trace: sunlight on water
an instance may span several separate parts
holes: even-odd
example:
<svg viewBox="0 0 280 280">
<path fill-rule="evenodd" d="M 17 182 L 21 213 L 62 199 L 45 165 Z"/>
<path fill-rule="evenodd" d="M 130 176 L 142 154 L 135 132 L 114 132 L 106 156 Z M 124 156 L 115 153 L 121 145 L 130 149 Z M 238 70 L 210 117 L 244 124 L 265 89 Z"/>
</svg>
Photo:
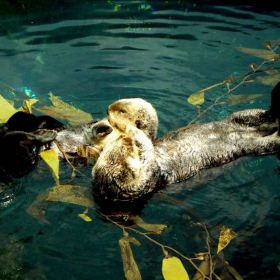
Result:
<svg viewBox="0 0 280 280">
<path fill-rule="evenodd" d="M 187 102 L 187 98 L 193 93 L 222 81 L 230 75 L 243 75 L 251 71 L 250 64 L 260 64 L 263 60 L 238 51 L 235 47 L 265 49 L 263 41 L 279 39 L 279 12 L 265 7 L 234 5 L 215 5 L 208 1 L 204 3 L 184 1 L 68 1 L 57 1 L 56 5 L 31 7 L 27 4 L 19 7 L 6 4 L 1 11 L 0 28 L 0 59 L 1 65 L 0 92 L 5 98 L 15 100 L 15 105 L 21 106 L 25 97 L 37 97 L 42 104 L 50 104 L 48 92 L 52 92 L 74 106 L 92 114 L 97 119 L 106 115 L 108 105 L 119 98 L 141 97 L 151 102 L 158 111 L 160 123 L 159 135 L 186 125 L 197 116 L 197 108 Z M 225 259 L 246 279 L 279 279 L 280 252 L 279 248 L 279 161 L 275 155 L 263 158 L 252 157 L 240 160 L 222 167 L 204 171 L 189 180 L 170 186 L 153 197 L 142 210 L 141 217 L 145 222 L 169 225 L 162 235 L 152 235 L 158 242 L 171 246 L 189 257 L 194 257 L 194 253 L 205 251 L 205 231 L 195 223 L 205 223 L 215 242 L 222 224 L 232 228 L 238 235 L 225 250 Z M 19 183 L 19 191 L 14 194 L 11 200 L 5 199 L 0 185 L 0 279 L 125 279 L 118 241 L 123 235 L 122 230 L 104 219 L 93 209 L 89 209 L 89 216 L 94 220 L 88 224 L 77 216 L 86 209 L 75 204 L 41 201 L 38 207 L 50 224 L 34 219 L 26 211 L 38 195 L 56 184 L 46 166 L 42 162 L 36 169 Z M 232 112 L 248 108 L 269 108 L 271 87 L 257 83 L 251 83 L 237 89 L 235 94 L 264 94 L 264 97 L 234 105 L 224 104 L 214 105 L 199 121 L 210 121 L 224 118 Z M 162 279 L 161 269 L 162 249 L 142 236 L 129 232 L 141 242 L 141 247 L 131 245 L 143 279 Z M 61 163 L 61 184 L 75 184 L 90 188 L 90 169 L 84 170 L 87 177 L 79 176 L 71 180 L 71 167 Z M 225 85 L 205 93 L 205 108 L 227 90 Z M 191 276 L 195 270 L 185 261 L 185 264 Z M 279 61 L 272 65 L 279 71 Z"/>
</svg>

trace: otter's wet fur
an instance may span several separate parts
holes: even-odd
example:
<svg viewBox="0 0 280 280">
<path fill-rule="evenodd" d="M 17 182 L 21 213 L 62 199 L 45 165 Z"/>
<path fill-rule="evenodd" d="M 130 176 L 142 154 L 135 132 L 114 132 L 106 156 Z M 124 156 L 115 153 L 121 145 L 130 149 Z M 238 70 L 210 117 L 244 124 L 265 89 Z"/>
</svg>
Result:
<svg viewBox="0 0 280 280">
<path fill-rule="evenodd" d="M 126 125 L 130 124 L 136 127 L 144 132 L 152 141 L 156 139 L 157 135 L 158 123 L 158 119 L 157 112 L 151 104 L 145 100 L 140 98 L 132 98 L 128 99 L 122 99 L 115 102 L 108 106 L 108 120 L 112 126 L 121 132 L 126 132 Z"/>
<path fill-rule="evenodd" d="M 93 180 L 94 195 L 99 194 L 106 198 L 110 198 L 114 200 L 123 199 L 128 199 L 140 196 L 143 193 L 152 191 L 157 183 L 160 176 L 160 169 L 155 156 L 154 147 L 150 139 L 140 130 L 129 124 L 126 129 L 132 128 L 126 135 L 121 135 L 117 140 L 110 143 L 105 146 L 92 170 Z"/>
<path fill-rule="evenodd" d="M 253 155 L 265 155 L 279 153 L 280 149 L 279 123 L 280 109 L 280 103 L 271 106 L 272 110 L 267 111 L 259 109 L 245 110 L 234 113 L 224 120 L 184 127 L 168 134 L 152 142 L 150 137 L 143 131 L 139 129 L 129 121 L 125 128 L 124 135 L 106 145 L 92 170 L 93 180 L 93 193 L 98 197 L 114 200 L 133 200 L 167 185 L 189 178 L 204 168 L 209 168 L 222 165 L 244 156 Z M 279 83 L 272 92 L 272 100 L 279 100 L 280 89 Z"/>
<path fill-rule="evenodd" d="M 101 120 L 97 120 L 93 122 L 79 125 L 74 127 L 70 127 L 58 133 L 55 139 L 51 146 L 57 153 L 62 159 L 64 156 L 61 151 L 62 149 L 64 153 L 70 156 L 76 156 L 78 151 L 78 147 L 83 145 L 90 146 L 96 149 L 97 152 L 101 151 L 106 144 L 110 141 L 116 140 L 120 134 L 117 130 L 114 130 L 106 118 Z"/>
</svg>

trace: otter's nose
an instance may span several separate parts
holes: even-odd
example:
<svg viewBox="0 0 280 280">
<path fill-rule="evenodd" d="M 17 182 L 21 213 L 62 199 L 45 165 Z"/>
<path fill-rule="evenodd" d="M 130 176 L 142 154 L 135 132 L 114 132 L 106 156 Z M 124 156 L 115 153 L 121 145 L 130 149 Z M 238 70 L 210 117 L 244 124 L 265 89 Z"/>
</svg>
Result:
<svg viewBox="0 0 280 280">
<path fill-rule="evenodd" d="M 111 126 L 110 128 L 108 125 L 108 127 L 104 133 L 106 134 L 110 134 L 113 130 Z"/>
</svg>

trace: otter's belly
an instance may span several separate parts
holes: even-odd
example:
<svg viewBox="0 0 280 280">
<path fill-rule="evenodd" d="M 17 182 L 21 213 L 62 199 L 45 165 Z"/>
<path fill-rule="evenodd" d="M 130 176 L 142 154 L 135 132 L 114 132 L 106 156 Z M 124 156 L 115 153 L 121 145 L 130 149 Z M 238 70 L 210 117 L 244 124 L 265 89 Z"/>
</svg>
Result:
<svg viewBox="0 0 280 280">
<path fill-rule="evenodd" d="M 258 147 L 255 143 L 257 140 L 263 138 L 256 129 L 254 129 L 232 123 L 225 120 L 223 121 L 210 123 L 187 127 L 178 131 L 173 132 L 159 140 L 155 144 L 155 148 L 158 161 L 164 175 L 168 178 L 168 182 L 171 183 L 183 180 L 195 174 L 200 170 L 204 168 L 216 167 L 234 160 L 242 156 L 249 154 L 258 154 Z"/>
</svg>

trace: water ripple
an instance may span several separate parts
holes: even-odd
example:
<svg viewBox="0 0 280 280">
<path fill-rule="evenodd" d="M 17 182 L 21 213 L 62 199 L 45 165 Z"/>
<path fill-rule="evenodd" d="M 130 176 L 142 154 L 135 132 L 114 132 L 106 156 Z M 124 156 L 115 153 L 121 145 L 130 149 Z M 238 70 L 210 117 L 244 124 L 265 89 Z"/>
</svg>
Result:
<svg viewBox="0 0 280 280">
<path fill-rule="evenodd" d="M 186 101 L 189 95 L 221 81 L 232 74 L 241 75 L 251 70 L 248 66 L 252 63 L 259 64 L 262 60 L 237 51 L 235 47 L 262 48 L 264 40 L 276 40 L 279 36 L 279 12 L 276 7 L 269 9 L 255 1 L 252 6 L 243 6 L 244 1 L 229 1 L 236 5 L 223 5 L 222 1 L 149 1 L 150 10 L 140 10 L 138 1 L 81 1 L 36 1 L 20 1 L 26 5 L 8 4 L 3 9 L 15 9 L 14 14 L 0 10 L 0 43 L 1 81 L 13 88 L 27 87 L 36 92 L 41 102 L 50 104 L 48 92 L 52 92 L 63 100 L 99 118 L 105 116 L 109 104 L 120 98 L 141 97 L 151 102 L 157 110 L 159 117 L 159 135 L 186 125 L 198 115 L 198 109 Z M 238 236 L 226 249 L 227 260 L 247 279 L 272 279 L 280 274 L 275 264 L 279 253 L 279 174 L 277 157 L 264 157 L 249 157 L 225 166 L 204 171 L 190 179 L 170 186 L 157 195 L 145 206 L 141 215 L 148 223 L 163 223 L 168 225 L 168 230 L 156 238 L 165 244 L 188 251 L 189 257 L 205 245 L 205 233 L 195 226 L 195 222 L 205 222 L 215 240 L 222 223 L 238 231 Z M 0 202 L 1 249 L 10 248 L 2 245 L 11 238 L 24 242 L 24 269 L 21 273 L 21 279 L 124 279 L 123 269 L 119 254 L 118 239 L 124 235 L 120 229 L 105 221 L 93 210 L 88 211 L 93 223 L 86 223 L 77 216 L 86 209 L 78 205 L 42 201 L 46 219 L 51 223 L 47 225 L 28 215 L 25 210 L 41 195 L 54 184 L 53 178 L 45 165 L 40 161 L 38 168 L 24 179 L 19 192 Z M 235 90 L 236 94 L 255 93 L 265 93 L 265 98 L 235 106 L 220 104 L 215 106 L 198 120 L 202 121 L 217 120 L 228 116 L 231 112 L 248 108 L 269 108 L 271 87 L 255 83 L 249 83 Z M 132 248 L 144 279 L 161 278 L 159 248 L 143 239 L 141 248 Z M 72 169 L 62 161 L 60 167 L 62 182 L 73 183 L 90 188 L 90 169 L 86 170 L 88 177 L 71 178 Z M 224 85 L 205 92 L 205 102 L 200 109 L 207 108 L 215 99 L 227 90 Z M 10 100 L 12 94 L 10 88 L 1 86 L 1 94 Z M 17 102 L 22 104 L 22 99 L 16 95 Z M 247 267 L 253 258 L 254 266 Z M 277 61 L 274 68 L 280 68 Z M 6 264 L 0 263 L 1 270 Z"/>
</svg>

